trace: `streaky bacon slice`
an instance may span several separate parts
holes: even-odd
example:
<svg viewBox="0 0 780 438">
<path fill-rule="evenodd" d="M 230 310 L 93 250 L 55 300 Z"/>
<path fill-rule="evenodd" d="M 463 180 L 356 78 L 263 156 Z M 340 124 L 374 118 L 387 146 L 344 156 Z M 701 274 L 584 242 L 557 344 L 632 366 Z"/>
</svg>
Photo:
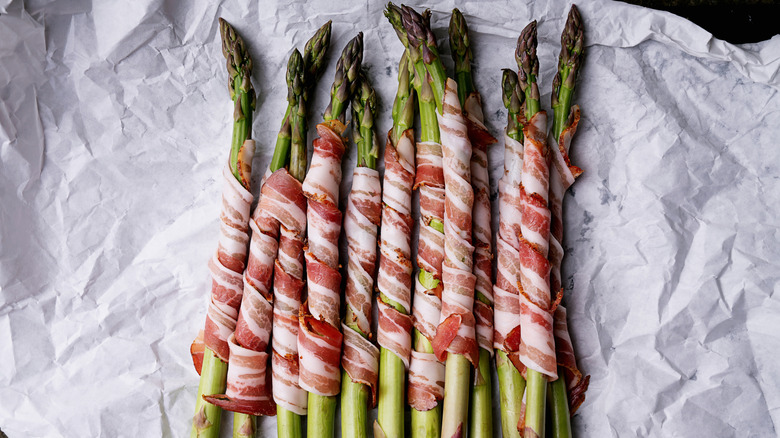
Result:
<svg viewBox="0 0 780 438">
<path fill-rule="evenodd" d="M 554 380 L 557 376 L 552 313 L 553 309 L 550 291 L 550 264 L 547 259 L 550 233 L 550 211 L 548 207 L 549 181 L 549 156 L 545 138 L 547 115 L 542 111 L 535 114 L 527 123 L 523 121 L 524 144 L 521 201 L 522 210 L 521 231 L 522 236 L 519 241 L 520 271 L 520 292 L 521 342 L 518 349 L 518 357 L 525 366 L 548 376 Z"/>
<path fill-rule="evenodd" d="M 266 373 L 268 354 L 264 351 L 256 351 L 242 347 L 236 342 L 235 333 L 228 338 L 231 352 L 227 378 L 227 387 L 225 395 L 204 395 L 204 399 L 210 403 L 227 410 L 253 415 L 276 415 L 276 406 L 270 396 L 269 388 L 271 376 Z"/>
<path fill-rule="evenodd" d="M 377 301 L 378 319 L 378 342 L 380 346 L 395 353 L 403 362 L 408 370 L 412 344 L 410 336 L 403 335 L 411 332 L 412 324 L 411 316 L 397 311 L 380 300 Z"/>
<path fill-rule="evenodd" d="M 442 266 L 442 304 L 440 320 L 436 335 L 432 343 L 433 349 L 438 359 L 443 361 L 447 353 L 461 354 L 468 358 L 472 365 L 477 367 L 479 358 L 475 329 L 475 319 L 473 313 L 475 277 L 473 270 L 472 215 L 474 192 L 471 183 L 470 165 L 472 153 L 472 147 L 468 139 L 466 122 L 463 116 L 457 94 L 457 84 L 451 79 L 447 79 L 443 101 L 443 112 L 438 118 L 443 150 L 443 171 L 445 183 L 445 203 L 444 238 L 445 256 Z"/>
<path fill-rule="evenodd" d="M 497 257 L 497 273 L 494 288 L 494 324 L 493 347 L 509 354 L 516 353 L 519 344 L 520 330 L 520 307 L 519 298 L 520 270 L 519 237 L 521 233 L 521 221 L 522 213 L 520 189 L 523 163 L 523 144 L 504 134 L 504 173 L 499 181 L 499 227 L 496 245 Z M 509 342 L 511 333 L 514 333 L 515 342 Z"/>
<path fill-rule="evenodd" d="M 230 343 L 231 355 L 227 381 L 227 392 L 223 395 L 214 395 L 209 399 L 212 403 L 225 409 L 253 415 L 275 415 L 276 406 L 272 399 L 271 379 L 273 374 L 267 372 L 268 356 L 267 352 L 273 323 L 274 300 L 271 290 L 275 270 L 280 269 L 276 261 L 279 253 L 297 239 L 282 238 L 280 247 L 280 227 L 301 233 L 305 223 L 305 202 L 300 183 L 285 169 L 280 169 L 267 176 L 261 190 L 261 197 L 250 224 L 253 232 L 250 247 L 248 266 L 244 274 L 243 298 L 236 328 Z"/>
<path fill-rule="evenodd" d="M 406 313 L 410 313 L 412 282 L 411 240 L 413 221 L 411 212 L 412 190 L 415 174 L 414 161 L 414 143 L 412 129 L 407 129 L 399 139 L 397 145 L 393 144 L 390 131 L 388 133 L 384 155 L 385 163 L 385 170 L 383 187 L 379 269 L 377 279 L 377 289 L 381 295 L 401 305 Z M 397 356 L 400 352 L 394 352 Z"/>
<path fill-rule="evenodd" d="M 205 345 L 203 340 L 204 332 L 203 330 L 200 330 L 197 336 L 191 345 L 190 350 L 194 366 L 196 370 L 199 375 L 201 374 L 203 361 L 205 352 Z"/>
<path fill-rule="evenodd" d="M 326 322 L 320 321 L 306 313 L 305 304 L 300 308 L 298 342 L 298 347 L 300 360 L 299 381 L 300 387 L 309 392 L 324 396 L 332 396 L 339 394 L 340 384 L 340 363 L 342 336 L 340 331 Z"/>
<path fill-rule="evenodd" d="M 348 256 L 347 277 L 345 293 L 349 310 L 343 327 L 344 339 L 342 365 L 352 381 L 368 385 L 372 394 L 371 405 L 375 405 L 377 389 L 379 349 L 349 325 L 354 324 L 361 332 L 369 335 L 371 331 L 370 321 L 372 304 L 378 229 L 381 213 L 381 185 L 378 171 L 367 167 L 357 166 L 354 171 L 352 186 L 345 215 L 344 228 L 348 244 Z"/>
<path fill-rule="evenodd" d="M 430 225 L 435 222 L 443 226 L 445 209 L 444 200 L 445 193 L 444 184 L 442 145 L 435 142 L 418 142 L 416 149 L 416 171 L 414 189 L 419 190 L 419 203 L 420 211 L 417 262 L 420 273 L 415 278 L 414 303 L 411 310 L 415 328 L 431 343 L 434 339 L 441 312 L 442 274 L 442 265 L 444 257 L 444 233 Z M 443 396 L 443 386 L 440 395 L 428 381 L 414 377 L 422 374 L 422 370 L 443 376 L 445 368 L 444 364 L 437 361 L 433 353 L 411 352 L 411 337 L 407 340 L 410 347 L 406 356 L 410 377 L 408 383 L 408 403 L 417 410 L 427 407 L 427 411 L 436 406 Z M 427 275 L 435 286 L 430 289 L 424 286 L 420 279 L 420 275 Z M 424 398 L 428 401 L 421 402 L 419 398 Z"/>
<path fill-rule="evenodd" d="M 554 139 L 552 135 L 548 138 L 552 163 L 550 175 L 550 208 L 552 217 L 551 224 L 550 253 L 551 271 L 551 288 L 553 292 L 563 293 L 561 278 L 561 265 L 564 254 L 563 245 L 563 201 L 566 191 L 583 171 L 579 168 L 571 164 L 568 153 L 572 139 L 580 120 L 580 111 L 578 106 L 574 106 L 570 114 L 569 125 L 561 134 L 560 139 Z M 585 393 L 589 384 L 590 376 L 583 376 L 577 365 L 573 347 L 566 320 L 566 309 L 560 304 L 554 311 L 554 330 L 557 364 L 566 380 L 571 415 L 573 415 L 585 399 Z"/>
<path fill-rule="evenodd" d="M 211 294 L 207 314 L 203 339 L 205 346 L 212 350 L 220 360 L 227 362 L 230 354 L 227 339 L 234 331 L 242 296 L 243 279 L 242 274 L 245 266 L 249 236 L 250 209 L 253 198 L 251 192 L 240 183 L 232 173 L 228 162 L 223 169 L 222 203 L 220 217 L 220 235 L 217 251 L 209 262 L 209 268 L 212 278 Z M 248 139 L 242 147 L 242 154 L 254 154 L 255 142 Z"/>
<path fill-rule="evenodd" d="M 492 276 L 492 240 L 490 190 L 487 150 L 489 146 L 497 141 L 488 131 L 483 122 L 484 118 L 482 111 L 481 96 L 475 91 L 468 95 L 463 107 L 466 117 L 468 137 L 472 147 L 472 153 L 470 166 L 471 172 L 471 181 L 474 192 L 472 231 L 474 246 L 474 266 L 473 270 L 476 277 L 475 292 L 479 293 L 487 302 L 483 302 L 479 300 L 474 300 L 474 314 L 476 318 L 476 335 L 478 346 L 493 355 L 493 303 L 494 299 L 492 289 L 493 285 Z"/>
<path fill-rule="evenodd" d="M 444 396 L 445 367 L 443 363 L 439 362 L 433 353 L 428 353 L 416 351 L 411 352 L 412 359 L 409 371 L 409 385 L 408 398 L 410 406 L 419 411 L 426 411 L 435 408 Z"/>
<path fill-rule="evenodd" d="M 313 153 L 310 168 L 303 184 L 303 190 L 308 202 L 307 218 L 308 226 L 306 261 L 308 304 L 301 307 L 302 311 L 299 315 L 298 346 L 300 364 L 299 381 L 301 388 L 318 395 L 329 396 L 338 394 L 341 376 L 339 363 L 342 338 L 339 321 L 341 276 L 339 270 L 339 257 L 338 242 L 341 229 L 341 213 L 338 208 L 339 188 L 342 179 L 341 159 L 345 151 L 345 139 L 341 136 L 346 128 L 338 119 L 317 124 L 318 138 L 313 141 Z"/>
</svg>

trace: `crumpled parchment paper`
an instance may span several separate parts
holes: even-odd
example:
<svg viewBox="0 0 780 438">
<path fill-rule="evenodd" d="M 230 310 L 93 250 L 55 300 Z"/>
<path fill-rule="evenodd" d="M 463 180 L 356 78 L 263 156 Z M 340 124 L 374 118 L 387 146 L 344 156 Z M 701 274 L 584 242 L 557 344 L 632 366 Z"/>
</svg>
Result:
<svg viewBox="0 0 780 438">
<path fill-rule="evenodd" d="M 258 143 L 255 176 L 263 174 L 285 106 L 284 70 L 291 47 L 300 48 L 318 26 L 333 19 L 331 59 L 311 103 L 312 128 L 322 114 L 339 51 L 358 30 L 365 33 L 365 63 L 381 99 L 380 138 L 391 127 L 390 112 L 402 47 L 382 13 L 382 2 L 287 1 L 185 2 L 154 0 L 119 2 L 0 0 L 0 429 L 9 436 L 188 436 L 198 380 L 189 358 L 188 345 L 204 322 L 209 283 L 206 263 L 217 245 L 220 174 L 230 145 L 231 111 L 216 18 L 225 17 L 243 34 L 253 55 L 258 104 L 253 130 Z M 780 95 L 780 38 L 745 46 L 730 45 L 675 15 L 604 0 L 579 4 L 586 25 L 587 55 L 575 98 L 584 114 L 572 148 L 572 161 L 586 171 L 565 200 L 565 281 L 571 331 L 582 370 L 593 377 L 586 401 L 572 421 L 576 436 L 776 436 L 780 413 L 779 337 L 780 303 L 774 293 L 780 284 Z M 546 109 L 569 1 L 510 2 L 430 0 L 434 26 L 447 67 L 452 67 L 445 35 L 451 9 L 457 5 L 467 17 L 474 46 L 475 75 L 490 130 L 499 137 L 506 121 L 499 93 L 500 67 L 514 67 L 514 44 L 521 29 L 532 19 L 539 20 L 542 104 Z M 490 154 L 493 189 L 503 167 L 500 144 Z M 354 147 L 346 161 L 343 194 L 349 189 Z M 275 419 L 262 419 L 260 435 L 274 436 Z"/>
</svg>

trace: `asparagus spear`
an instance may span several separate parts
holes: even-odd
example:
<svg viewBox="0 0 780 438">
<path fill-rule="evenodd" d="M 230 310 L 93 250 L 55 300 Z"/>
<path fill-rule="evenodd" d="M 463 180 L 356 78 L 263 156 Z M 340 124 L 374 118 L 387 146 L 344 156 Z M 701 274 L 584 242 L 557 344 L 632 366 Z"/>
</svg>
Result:
<svg viewBox="0 0 780 438">
<path fill-rule="evenodd" d="M 413 70 L 412 83 L 417 93 L 421 124 L 420 141 L 439 143 L 440 136 L 436 112 L 436 105 L 432 88 L 428 80 L 423 58 L 421 43 L 412 44 L 406 27 L 407 15 L 415 13 L 423 23 L 430 18 L 430 11 L 425 12 L 425 18 L 405 6 L 400 8 L 389 2 L 385 13 L 405 47 L 410 66 Z M 392 376 L 390 393 L 394 396 L 391 400 L 399 400 L 395 403 L 387 404 L 383 411 L 381 393 L 380 394 L 380 424 L 388 437 L 403 437 L 404 430 L 402 413 L 398 411 L 397 405 L 403 406 L 404 365 L 401 360 L 388 351 L 382 350 L 380 358 L 380 391 L 382 390 L 382 376 Z M 427 411 L 412 409 L 411 422 L 411 433 L 413 437 L 441 437 L 441 405 Z M 439 287 L 441 272 L 431 272 L 421 269 L 419 273 L 419 282 L 428 291 L 433 291 Z M 414 329 L 413 346 L 417 352 L 434 353 L 430 341 L 416 329 Z M 428 226 L 443 235 L 443 223 L 440 218 L 432 217 L 423 226 Z M 393 372 L 384 373 L 382 366 L 389 367 Z M 394 306 L 401 312 L 403 306 Z M 419 190 L 426 190 L 424 186 Z"/>
<path fill-rule="evenodd" d="M 289 169 L 291 174 L 301 181 L 305 175 L 306 167 L 306 159 L 305 148 L 307 131 L 306 106 L 311 90 L 324 69 L 324 59 L 329 47 L 332 22 L 328 21 L 306 43 L 303 56 L 295 49 L 288 62 L 286 81 L 288 86 L 288 106 L 278 136 L 270 167 L 272 172 L 288 165 L 287 160 L 289 159 Z M 290 155 L 290 149 L 291 145 L 295 148 Z"/>
<path fill-rule="evenodd" d="M 252 115 L 255 108 L 256 96 L 251 81 L 252 61 L 243 40 L 228 22 L 221 18 L 219 20 L 223 55 L 225 56 L 228 74 L 228 84 L 231 98 L 234 102 L 234 122 L 229 163 L 231 172 L 242 185 L 248 189 L 249 181 L 240 167 L 240 151 L 246 140 L 251 138 Z M 202 395 L 224 393 L 227 373 L 227 363 L 220 360 L 210 348 L 206 347 L 202 367 L 191 437 L 215 437 L 219 435 L 221 419 L 221 409 L 205 401 Z"/>
<path fill-rule="evenodd" d="M 474 85 L 471 64 L 472 56 L 467 23 L 461 12 L 457 8 L 453 10 L 449 26 L 449 36 L 451 53 L 455 66 L 455 75 L 458 88 L 458 97 L 462 108 L 466 111 L 468 99 L 475 99 L 479 103 L 479 96 Z M 490 351 L 480 348 L 479 353 L 479 364 L 471 395 L 470 431 L 469 435 L 473 438 L 491 438 L 493 435 Z M 474 212 L 475 218 L 483 208 L 489 213 L 489 199 L 487 183 L 487 156 L 482 154 L 487 150 L 476 150 L 477 140 L 473 137 L 480 134 L 469 127 L 469 136 L 475 149 L 472 155 L 471 167 L 474 172 L 472 176 L 472 184 L 475 194 Z M 489 272 L 483 271 L 479 262 L 483 256 L 490 267 L 490 220 L 488 215 L 485 234 L 481 234 L 475 230 L 473 238 L 475 246 L 474 265 L 474 272 L 478 279 L 478 284 L 487 283 L 492 288 L 492 279 Z M 480 301 L 491 309 L 493 304 L 491 299 L 481 292 L 482 286 L 475 290 L 475 299 Z M 479 179 L 476 172 L 484 175 L 484 179 Z M 479 117 L 481 122 L 481 111 L 473 117 Z M 490 142 L 481 142 L 482 147 Z"/>
<path fill-rule="evenodd" d="M 526 97 L 523 104 L 526 120 L 530 120 L 540 109 L 538 85 L 536 79 L 538 75 L 539 64 L 536 52 L 537 42 L 537 24 L 534 20 L 523 30 L 518 40 L 516 52 L 516 60 L 519 68 L 518 81 L 520 88 Z M 524 435 L 526 438 L 543 437 L 545 433 L 545 416 L 547 385 L 547 379 L 545 375 L 528 367 L 527 372 L 525 423 Z"/>
<path fill-rule="evenodd" d="M 404 395 L 405 369 L 403 361 L 390 350 L 380 346 L 380 365 L 377 424 L 385 436 L 395 438 L 404 436 Z M 414 122 L 414 106 L 412 78 L 414 74 L 405 49 L 399 64 L 398 87 L 392 110 L 393 126 L 390 132 L 390 140 L 396 149 L 405 131 L 411 128 Z M 380 282 L 379 287 L 379 300 L 401 313 L 407 313 L 407 309 L 390 299 L 384 292 Z M 411 254 L 399 254 L 409 262 Z M 385 268 L 380 263 L 380 277 Z M 388 213 L 383 213 L 383 222 L 386 218 Z M 385 179 L 387 185 L 388 174 L 386 170 Z M 411 205 L 407 205 L 407 210 L 411 210 Z M 392 209 L 388 205 L 383 208 Z M 400 27 L 400 14 L 398 18 Z M 399 36 L 404 35 L 402 31 Z"/>
<path fill-rule="evenodd" d="M 353 139 L 357 147 L 357 166 L 376 170 L 379 146 L 374 127 L 374 118 L 377 111 L 376 94 L 369 81 L 365 71 L 361 69 L 359 77 L 359 87 L 352 99 Z M 346 438 L 354 438 L 367 437 L 367 423 L 370 391 L 368 386 L 353 381 L 345 369 L 342 374 L 342 436 Z M 349 329 L 354 330 L 365 338 L 369 338 L 369 333 L 362 331 L 355 315 L 360 309 L 353 309 L 348 301 L 346 312 L 345 322 Z M 363 188 L 353 186 L 353 190 L 363 190 Z M 370 283 L 367 288 L 372 289 Z M 374 237 L 377 231 L 375 227 Z"/>
<path fill-rule="evenodd" d="M 521 401 L 525 386 L 525 380 L 511 361 L 505 351 L 498 349 L 496 353 L 496 365 L 499 382 L 502 431 L 503 437 L 510 438 L 520 438 L 518 424 L 520 419 Z M 523 142 L 522 127 L 517 120 L 522 110 L 521 106 L 525 96 L 520 89 L 518 84 L 517 73 L 510 69 L 504 69 L 502 76 L 502 100 L 508 111 L 506 135 L 517 142 Z"/>
<path fill-rule="evenodd" d="M 363 50 L 362 31 L 346 45 L 337 63 L 337 69 L 331 89 L 331 99 L 324 115 L 324 121 L 337 120 L 343 124 L 345 120 L 345 114 L 348 104 L 358 85 L 357 81 L 362 61 Z M 308 399 L 308 407 L 307 430 L 310 437 L 332 438 L 334 434 L 334 425 L 337 396 L 326 396 L 310 393 Z"/>
<path fill-rule="evenodd" d="M 572 5 L 561 38 L 561 51 L 558 64 L 558 70 L 553 82 L 552 102 L 553 116 L 553 138 L 557 141 L 570 122 L 569 118 L 576 81 L 580 68 L 584 39 L 582 22 L 581 17 L 575 5 Z M 549 384 L 550 399 L 552 422 L 552 436 L 556 438 L 568 438 L 572 436 L 571 431 L 569 405 L 566 381 L 563 369 L 559 365 L 558 370 L 559 378 Z"/>
<path fill-rule="evenodd" d="M 439 115 L 443 115 L 443 103 L 445 87 L 447 76 L 439 55 L 435 37 L 430 28 L 430 22 L 410 8 L 403 6 L 403 22 L 411 48 L 419 50 L 419 58 L 415 59 L 418 76 L 425 77 L 422 73 L 427 72 L 431 84 L 437 111 Z M 465 433 L 468 421 L 470 363 L 464 355 L 449 353 L 446 360 L 445 390 L 442 419 L 441 436 L 446 437 L 454 436 L 459 433 Z M 423 72 L 419 71 L 420 66 L 424 68 Z"/>
</svg>

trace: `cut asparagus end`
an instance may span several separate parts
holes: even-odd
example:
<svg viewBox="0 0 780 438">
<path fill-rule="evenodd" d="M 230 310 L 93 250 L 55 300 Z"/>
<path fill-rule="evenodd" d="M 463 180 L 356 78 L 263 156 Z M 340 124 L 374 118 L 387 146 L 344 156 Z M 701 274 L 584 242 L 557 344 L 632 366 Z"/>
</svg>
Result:
<svg viewBox="0 0 780 438">
<path fill-rule="evenodd" d="M 560 366 L 558 369 L 559 378 L 548 384 L 548 398 L 551 416 L 551 434 L 553 438 L 571 438 L 572 434 L 571 430 L 569 405 L 565 379 Z"/>
<path fill-rule="evenodd" d="M 302 438 L 302 422 L 300 416 L 278 405 L 277 406 L 277 434 L 278 438 Z"/>
<path fill-rule="evenodd" d="M 480 375 L 482 380 L 481 384 L 474 384 L 472 391 L 470 415 L 470 432 L 469 436 L 472 438 L 493 438 L 493 427 L 492 388 L 490 364 L 490 353 L 486 350 L 480 348 L 479 367 L 477 371 Z"/>
<path fill-rule="evenodd" d="M 525 389 L 525 381 L 522 376 L 509 359 L 504 351 L 498 350 L 496 353 L 496 363 L 499 382 L 501 413 L 502 435 L 506 438 L 519 438 L 521 435 L 518 429 L 518 425 L 520 418 L 522 396 Z"/>
<path fill-rule="evenodd" d="M 547 379 L 545 375 L 532 369 L 528 368 L 526 373 L 527 377 L 525 419 L 525 428 L 522 435 L 526 438 L 537 438 L 545 436 L 546 407 Z"/>
<path fill-rule="evenodd" d="M 211 349 L 206 346 L 203 360 L 191 435 L 191 438 L 218 438 L 221 424 L 221 408 L 206 402 L 203 398 L 203 394 L 222 394 L 225 390 L 228 364 L 219 359 Z"/>
</svg>

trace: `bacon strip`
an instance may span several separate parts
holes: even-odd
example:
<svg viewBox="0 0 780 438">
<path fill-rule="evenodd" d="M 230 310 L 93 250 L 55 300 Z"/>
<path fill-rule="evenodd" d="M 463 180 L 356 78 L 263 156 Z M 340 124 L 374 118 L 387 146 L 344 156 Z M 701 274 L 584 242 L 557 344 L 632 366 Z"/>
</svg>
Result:
<svg viewBox="0 0 780 438">
<path fill-rule="evenodd" d="M 344 223 L 344 228 L 348 244 L 348 259 L 346 288 L 345 292 L 350 319 L 344 325 L 344 350 L 342 358 L 342 365 L 352 381 L 368 385 L 372 393 L 372 406 L 376 400 L 378 373 L 378 363 L 379 349 L 348 324 L 354 324 L 362 333 L 371 334 L 370 320 L 376 261 L 377 238 L 381 212 L 381 188 L 378 170 L 360 166 L 354 169 L 352 188 L 349 196 Z"/>
<path fill-rule="evenodd" d="M 444 224 L 444 183 L 442 147 L 438 142 L 419 142 L 416 151 L 416 176 L 414 188 L 419 190 L 420 215 L 417 262 L 421 275 L 430 275 L 436 286 L 430 289 L 423 286 L 418 274 L 415 279 L 414 304 L 412 308 L 412 317 L 415 328 L 432 343 L 441 314 L 442 264 L 444 257 L 444 234 L 430 225 L 433 220 Z M 425 356 L 416 352 L 409 357 L 411 350 L 407 354 L 410 375 L 408 386 L 408 402 L 414 408 L 420 410 L 425 407 L 431 406 L 428 410 L 436 406 L 443 397 L 443 389 L 439 391 L 421 379 L 413 378 L 412 369 L 418 375 L 423 368 L 428 372 L 443 376 L 445 371 L 445 365 L 437 360 L 429 360 L 435 355 Z M 435 402 L 429 403 L 432 396 Z M 422 364 L 415 363 L 424 360 Z"/>
<path fill-rule="evenodd" d="M 550 136 L 550 147 L 553 165 L 550 176 L 550 208 L 552 216 L 550 245 L 551 277 L 551 289 L 563 294 L 561 279 L 561 265 L 564 253 L 562 245 L 563 239 L 563 199 L 566 191 L 583 171 L 579 168 L 570 164 L 568 153 L 570 145 L 580 119 L 580 111 L 578 106 L 574 106 L 570 115 L 570 126 L 565 129 L 557 142 Z M 576 364 L 576 360 L 566 320 L 566 309 L 562 306 L 558 306 L 554 314 L 554 331 L 557 363 L 566 378 L 570 411 L 572 416 L 584 400 L 590 376 L 583 376 Z"/>
<path fill-rule="evenodd" d="M 477 368 L 479 358 L 473 311 L 476 277 L 473 272 L 472 219 L 472 210 L 474 202 L 474 193 L 471 183 L 470 165 L 472 148 L 468 139 L 466 121 L 462 114 L 457 95 L 457 84 L 448 78 L 443 99 L 443 113 L 438 117 L 443 149 L 443 163 L 445 186 L 445 219 L 444 224 L 445 246 L 445 258 L 443 264 L 443 276 L 442 306 L 439 326 L 432 345 L 437 358 L 443 361 L 448 353 L 462 354 L 473 364 Z"/>
<path fill-rule="evenodd" d="M 519 247 L 521 280 L 520 289 L 521 342 L 518 351 L 518 357 L 525 366 L 548 376 L 553 380 L 557 378 L 557 371 L 553 330 L 553 322 L 550 289 L 550 264 L 547 259 L 550 233 L 550 211 L 548 207 L 549 179 L 548 150 L 545 139 L 546 123 L 546 113 L 542 111 L 534 115 L 528 123 L 524 123 L 524 149 L 521 198 L 522 214 L 521 228 L 522 234 Z"/>
<path fill-rule="evenodd" d="M 426 411 L 434 408 L 438 405 L 438 401 L 442 400 L 444 396 L 445 367 L 438 360 L 433 353 L 427 353 L 416 351 L 411 351 L 412 359 L 409 371 L 409 388 L 408 395 L 409 403 L 415 410 L 422 411 Z"/>
<path fill-rule="evenodd" d="M 497 242 L 497 274 L 494 289 L 494 347 L 510 355 L 516 354 L 519 343 L 520 311 L 519 295 L 520 271 L 519 238 L 521 234 L 521 222 L 522 212 L 520 190 L 523 162 L 523 145 L 505 134 L 504 139 L 505 146 L 504 173 L 499 181 L 499 226 Z M 516 341 L 507 343 L 511 333 L 515 333 Z"/>
<path fill-rule="evenodd" d="M 338 208 L 339 186 L 342 178 L 341 159 L 345 150 L 345 140 L 342 136 L 346 126 L 336 120 L 317 124 L 318 138 L 313 141 L 313 154 L 310 168 L 303 184 L 303 191 L 308 201 L 308 247 L 306 251 L 306 264 L 308 295 L 308 315 L 299 315 L 298 348 L 300 355 L 300 387 L 310 392 L 324 396 L 338 395 L 341 375 L 339 365 L 342 336 L 339 330 L 340 290 L 341 276 L 339 272 L 338 240 L 341 229 L 341 213 Z M 323 333 L 329 334 L 327 339 L 320 338 Z M 317 327 L 314 332 L 311 327 Z"/>
<path fill-rule="evenodd" d="M 212 396 L 211 402 L 225 409 L 253 415 L 275 415 L 276 409 L 271 397 L 271 374 L 266 371 L 268 360 L 267 352 L 272 326 L 274 300 L 271 290 L 276 261 L 280 247 L 280 227 L 301 233 L 305 225 L 305 199 L 302 193 L 301 184 L 284 169 L 280 169 L 266 178 L 261 191 L 261 197 L 249 227 L 253 229 L 248 265 L 244 275 L 244 291 L 237 324 L 230 346 L 232 352 L 227 380 L 227 390 L 225 394 Z M 289 246 L 288 239 L 283 239 L 282 245 Z M 241 354 L 234 358 L 237 351 Z"/>
<path fill-rule="evenodd" d="M 411 255 L 411 238 L 413 223 L 411 211 L 412 195 L 415 174 L 414 161 L 414 146 L 413 131 L 408 128 L 398 140 L 397 145 L 393 144 L 389 131 L 384 154 L 385 166 L 383 189 L 383 207 L 381 219 L 380 260 L 376 286 L 381 296 L 400 304 L 405 309 L 403 313 L 386 305 L 384 309 L 387 318 L 379 317 L 378 338 L 382 339 L 381 346 L 388 349 L 405 363 L 409 363 L 409 353 L 411 349 L 411 331 L 397 331 L 391 321 L 403 318 L 402 314 L 409 315 L 411 308 L 412 268 Z"/>
<path fill-rule="evenodd" d="M 220 360 L 227 362 L 230 354 L 228 339 L 235 329 L 243 291 L 243 282 L 242 275 L 245 265 L 249 235 L 250 208 L 253 197 L 250 191 L 241 184 L 230 171 L 229 163 L 223 169 L 222 204 L 220 218 L 220 235 L 217 251 L 209 262 L 209 268 L 212 278 L 211 295 L 204 332 L 204 345 L 212 350 Z M 243 152 L 254 154 L 255 142 L 247 139 L 242 148 Z"/>
<path fill-rule="evenodd" d="M 472 148 L 471 165 L 471 181 L 474 193 L 472 232 L 475 247 L 474 254 L 474 266 L 473 270 L 476 277 L 476 285 L 475 289 L 488 303 L 478 300 L 474 300 L 474 314 L 476 318 L 476 335 L 478 346 L 493 355 L 493 325 L 492 260 L 492 238 L 490 192 L 487 149 L 489 145 L 495 143 L 496 139 L 488 132 L 483 122 L 481 98 L 478 92 L 473 92 L 465 99 L 464 108 L 467 117 L 468 135 Z"/>
</svg>

